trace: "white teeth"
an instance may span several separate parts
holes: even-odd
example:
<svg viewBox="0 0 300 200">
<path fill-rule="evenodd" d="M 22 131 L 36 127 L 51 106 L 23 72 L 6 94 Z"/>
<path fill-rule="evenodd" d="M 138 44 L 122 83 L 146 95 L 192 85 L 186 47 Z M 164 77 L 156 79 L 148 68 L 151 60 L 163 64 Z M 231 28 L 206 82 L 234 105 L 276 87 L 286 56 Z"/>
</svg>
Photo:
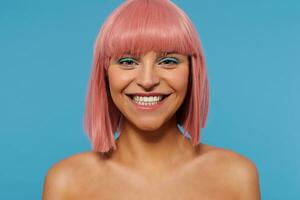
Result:
<svg viewBox="0 0 300 200">
<path fill-rule="evenodd" d="M 137 104 L 144 105 L 152 105 L 157 104 L 160 100 L 161 102 L 161 100 L 163 96 L 148 96 L 150 97 L 142 96 L 133 96 L 133 98 Z"/>
</svg>

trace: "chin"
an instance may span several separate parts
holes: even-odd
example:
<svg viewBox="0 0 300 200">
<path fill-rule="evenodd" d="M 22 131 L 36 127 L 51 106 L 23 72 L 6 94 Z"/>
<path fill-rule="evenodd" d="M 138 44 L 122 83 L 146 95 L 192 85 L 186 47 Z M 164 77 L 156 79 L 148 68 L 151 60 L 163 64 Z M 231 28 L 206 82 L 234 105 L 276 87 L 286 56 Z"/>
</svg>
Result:
<svg viewBox="0 0 300 200">
<path fill-rule="evenodd" d="M 148 121 L 143 121 L 139 120 L 141 121 L 134 123 L 137 128 L 144 131 L 154 131 L 160 128 L 161 128 L 162 124 L 163 126 L 162 121 L 159 122 L 156 120 L 152 122 Z"/>
</svg>

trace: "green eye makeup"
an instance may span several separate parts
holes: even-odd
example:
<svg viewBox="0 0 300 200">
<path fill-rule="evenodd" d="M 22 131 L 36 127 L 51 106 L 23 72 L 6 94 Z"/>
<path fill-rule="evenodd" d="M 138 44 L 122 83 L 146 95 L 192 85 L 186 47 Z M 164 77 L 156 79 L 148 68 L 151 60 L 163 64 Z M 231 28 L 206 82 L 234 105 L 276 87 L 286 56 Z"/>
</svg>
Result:
<svg viewBox="0 0 300 200">
<path fill-rule="evenodd" d="M 129 65 L 134 63 L 135 60 L 133 58 L 125 57 L 127 58 L 122 58 L 118 60 L 118 64 L 125 64 Z"/>
<path fill-rule="evenodd" d="M 161 59 L 158 64 L 172 65 L 173 64 L 175 65 L 180 63 L 179 59 L 175 57 L 165 57 Z M 131 57 L 122 57 L 124 58 L 120 58 L 117 62 L 118 64 L 123 65 L 130 65 L 137 64 L 135 59 Z"/>
</svg>

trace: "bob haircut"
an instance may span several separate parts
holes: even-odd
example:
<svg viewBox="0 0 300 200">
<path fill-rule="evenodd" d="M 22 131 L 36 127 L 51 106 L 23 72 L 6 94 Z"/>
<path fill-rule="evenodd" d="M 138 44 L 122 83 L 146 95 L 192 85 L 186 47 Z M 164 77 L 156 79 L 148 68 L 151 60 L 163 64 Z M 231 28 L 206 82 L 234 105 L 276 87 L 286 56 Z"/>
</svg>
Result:
<svg viewBox="0 0 300 200">
<path fill-rule="evenodd" d="M 101 28 L 95 42 L 94 48 L 92 70 L 90 76 L 86 100 L 84 122 L 84 128 L 88 135 L 91 141 L 93 150 L 99 152 L 104 153 L 118 149 L 114 137 L 114 131 L 120 132 L 124 115 L 122 114 L 114 104 L 111 97 L 108 82 L 107 71 L 111 57 L 114 56 L 118 57 L 127 54 L 138 56 L 146 53 L 150 51 L 161 52 L 173 52 L 188 55 L 189 59 L 189 79 L 186 97 L 176 113 L 177 123 L 183 127 L 185 137 L 189 131 L 190 142 L 194 147 L 200 143 L 200 129 L 205 127 L 207 117 L 209 102 L 209 93 L 208 80 L 205 62 L 200 41 L 197 32 L 189 18 L 182 10 L 169 0 L 127 0 L 114 10 L 104 23 Z"/>
</svg>

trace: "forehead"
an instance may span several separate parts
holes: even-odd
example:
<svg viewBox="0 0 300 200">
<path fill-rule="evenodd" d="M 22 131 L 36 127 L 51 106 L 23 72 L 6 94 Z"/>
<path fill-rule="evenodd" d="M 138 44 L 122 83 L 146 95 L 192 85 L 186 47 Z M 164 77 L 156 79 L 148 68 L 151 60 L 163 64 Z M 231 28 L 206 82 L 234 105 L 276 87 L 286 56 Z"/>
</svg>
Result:
<svg viewBox="0 0 300 200">
<path fill-rule="evenodd" d="M 125 52 L 114 55 L 111 56 L 112 59 L 115 59 L 127 56 L 136 57 L 152 56 L 157 57 L 162 57 L 170 55 L 175 55 L 181 57 L 186 57 L 190 56 L 176 51 L 148 51 L 150 52 L 143 53 L 139 53 Z"/>
</svg>

